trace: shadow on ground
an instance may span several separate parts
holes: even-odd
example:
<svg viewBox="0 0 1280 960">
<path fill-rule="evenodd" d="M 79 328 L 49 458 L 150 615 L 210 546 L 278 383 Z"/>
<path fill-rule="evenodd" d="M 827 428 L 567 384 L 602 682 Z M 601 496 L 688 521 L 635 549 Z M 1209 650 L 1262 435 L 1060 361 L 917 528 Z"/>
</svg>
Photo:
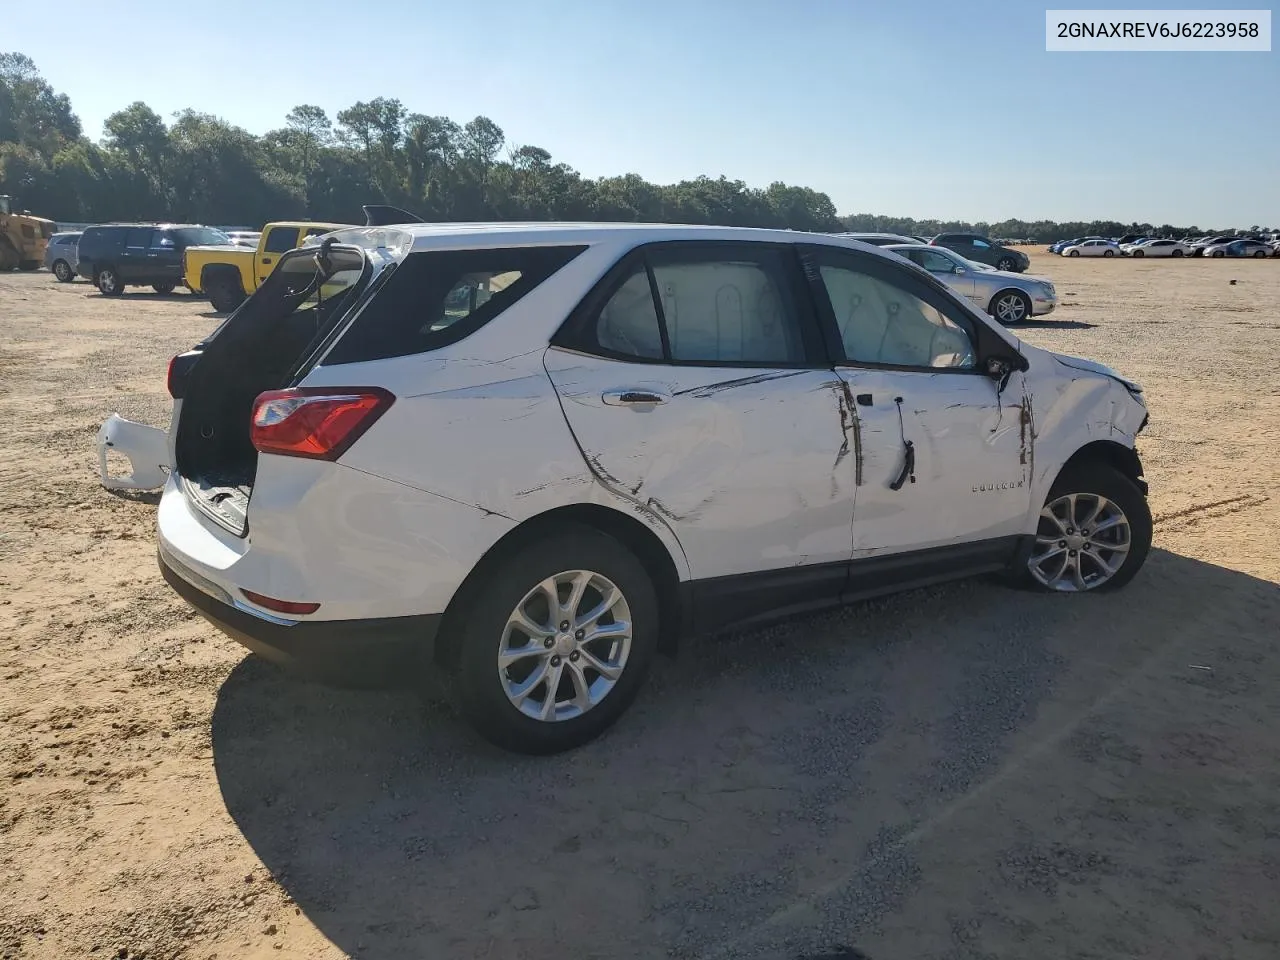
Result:
<svg viewBox="0 0 1280 960">
<path fill-rule="evenodd" d="M 1061 330 L 1094 329 L 1098 324 L 1075 320 L 1059 320 L 1033 319 L 1019 323 L 1006 325 L 1011 329 L 1038 329 Z"/>
<path fill-rule="evenodd" d="M 258 855 L 313 923 L 342 950 L 359 958 L 561 956 L 571 943 L 583 955 L 707 957 L 887 956 L 1119 955 L 1115 927 L 1140 914 L 1161 935 L 1162 911 L 1197 895 L 1191 888 L 1166 901 L 1134 879 L 1100 900 L 1042 902 L 1044 882 L 1089 893 L 1096 858 L 1111 865 L 1167 812 L 1128 808 L 1124 821 L 1092 824 L 1093 854 L 1035 853 L 1057 833 L 1075 835 L 1067 794 L 1092 771 L 1073 732 L 1124 702 L 1137 682 L 1169 685 L 1173 720 L 1199 724 L 1195 703 L 1166 671 L 1231 657 L 1252 616 L 1280 623 L 1280 591 L 1273 583 L 1157 550 L 1142 575 L 1121 593 L 1074 598 L 1021 593 L 987 582 L 965 582 L 899 596 L 769 630 L 692 644 L 660 665 L 644 695 L 609 735 L 572 754 L 538 759 L 502 754 L 480 741 L 444 710 L 403 694 L 343 692 L 294 681 L 251 657 L 237 667 L 219 692 L 212 733 L 216 772 L 228 810 Z M 1251 906 L 1243 893 L 1216 928 L 1215 940 L 1227 953 L 1236 911 Z M 1028 757 L 1044 769 L 1028 782 L 1007 775 Z M 1246 684 L 1221 693 L 1246 703 L 1258 692 Z M 1194 807 L 1192 786 L 1175 780 L 1166 785 Z M 1141 791 L 1142 766 L 1118 789 Z M 1116 750 L 1103 723 L 1099 750 Z M 1238 625 L 1223 610 L 1242 610 Z"/>
</svg>

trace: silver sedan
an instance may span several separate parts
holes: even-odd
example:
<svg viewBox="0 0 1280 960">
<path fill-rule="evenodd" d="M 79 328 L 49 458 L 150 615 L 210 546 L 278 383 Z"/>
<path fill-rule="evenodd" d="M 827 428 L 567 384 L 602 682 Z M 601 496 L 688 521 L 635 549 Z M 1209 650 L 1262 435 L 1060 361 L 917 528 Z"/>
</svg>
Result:
<svg viewBox="0 0 1280 960">
<path fill-rule="evenodd" d="M 998 270 L 984 264 L 973 262 L 946 248 L 905 244 L 895 244 L 884 247 L 912 261 L 1005 325 L 1021 322 L 1033 316 L 1046 315 L 1055 309 L 1057 302 L 1054 284 L 1045 278 Z"/>
</svg>

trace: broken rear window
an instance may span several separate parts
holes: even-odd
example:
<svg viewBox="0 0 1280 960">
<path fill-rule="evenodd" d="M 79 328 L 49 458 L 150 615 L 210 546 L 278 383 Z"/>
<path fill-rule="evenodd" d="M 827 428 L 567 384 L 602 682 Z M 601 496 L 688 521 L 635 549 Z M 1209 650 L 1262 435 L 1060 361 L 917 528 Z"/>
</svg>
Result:
<svg viewBox="0 0 1280 960">
<path fill-rule="evenodd" d="M 423 252 L 411 254 L 400 264 L 389 268 L 390 274 L 325 359 L 325 365 L 356 362 L 422 353 L 461 340 L 513 305 L 585 249 L 582 245 Z"/>
</svg>

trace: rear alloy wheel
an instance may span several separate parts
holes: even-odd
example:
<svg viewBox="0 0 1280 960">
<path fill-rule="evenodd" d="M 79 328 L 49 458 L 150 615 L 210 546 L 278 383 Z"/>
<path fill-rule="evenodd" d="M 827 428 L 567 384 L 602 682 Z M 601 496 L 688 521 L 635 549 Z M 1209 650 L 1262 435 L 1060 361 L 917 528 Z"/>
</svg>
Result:
<svg viewBox="0 0 1280 960">
<path fill-rule="evenodd" d="M 1175 258 L 1179 258 L 1184 256 L 1184 252 L 1180 249 L 1176 249 L 1172 251 L 1171 256 Z"/>
<path fill-rule="evenodd" d="M 118 296 L 123 293 L 124 288 L 117 273 L 113 268 L 105 267 L 99 269 L 95 274 L 95 284 L 103 295 L 110 296 Z"/>
<path fill-rule="evenodd" d="M 74 278 L 74 274 L 69 265 L 66 261 L 59 259 L 53 265 L 52 271 L 55 277 L 59 282 L 66 283 L 72 282 Z"/>
<path fill-rule="evenodd" d="M 1003 325 L 1017 324 L 1031 316 L 1032 304 L 1030 299 L 1024 292 L 1013 290 L 1000 292 L 990 304 L 989 313 Z"/>
<path fill-rule="evenodd" d="M 1103 252 L 1104 259 L 1105 258 L 1113 257 L 1115 255 L 1113 250 L 1108 249 Z"/>
<path fill-rule="evenodd" d="M 1016 263 L 1012 258 L 1004 257 L 997 262 L 997 269 L 1001 271 L 1011 272 L 1015 270 L 1016 266 Z"/>
<path fill-rule="evenodd" d="M 168 282 L 161 283 L 152 284 L 154 290 L 159 294 L 164 295 L 172 293 L 176 286 L 176 283 Z"/>
<path fill-rule="evenodd" d="M 1258 250 L 1253 254 L 1254 258 L 1263 258 L 1267 257 L 1266 251 Z"/>
<path fill-rule="evenodd" d="M 1133 482 L 1109 465 L 1090 464 L 1064 471 L 1051 489 L 1040 515 L 1034 544 L 1026 566 L 1033 583 L 1042 590 L 1070 593 L 1116 589 L 1128 583 L 1142 566 L 1151 547 L 1152 517 L 1146 499 Z"/>
<path fill-rule="evenodd" d="M 598 531 L 575 525 L 548 539 L 530 545 L 492 571 L 479 573 L 483 580 L 468 595 L 454 687 L 456 705 L 484 737 L 500 747 L 524 753 L 545 754 L 571 749 L 596 737 L 617 720 L 639 691 L 658 643 L 658 604 L 653 585 L 640 561 L 618 541 Z"/>
</svg>

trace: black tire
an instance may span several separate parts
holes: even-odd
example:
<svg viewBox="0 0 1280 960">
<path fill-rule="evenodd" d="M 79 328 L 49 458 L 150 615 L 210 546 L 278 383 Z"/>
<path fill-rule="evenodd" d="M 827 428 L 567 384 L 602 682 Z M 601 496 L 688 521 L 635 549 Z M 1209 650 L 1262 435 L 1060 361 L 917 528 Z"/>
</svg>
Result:
<svg viewBox="0 0 1280 960">
<path fill-rule="evenodd" d="M 246 298 L 244 293 L 238 284 L 223 280 L 213 280 L 206 287 L 206 292 L 214 309 L 219 312 L 228 313 L 236 309 Z"/>
<path fill-rule="evenodd" d="M 1259 250 L 1253 254 L 1254 258 L 1263 258 L 1267 257 L 1267 252 Z"/>
<path fill-rule="evenodd" d="M 1131 256 L 1135 258 L 1141 258 L 1145 256 L 1145 252 L 1140 249 L 1136 249 L 1131 251 Z"/>
<path fill-rule="evenodd" d="M 1068 257 L 1079 257 L 1080 255 L 1079 250 L 1072 250 L 1068 252 Z"/>
<path fill-rule="evenodd" d="M 103 266 L 95 269 L 94 276 L 94 281 L 100 292 L 106 296 L 120 296 L 124 290 L 124 286 L 119 277 L 118 271 L 112 266 Z"/>
<path fill-rule="evenodd" d="M 1012 272 L 1016 271 L 1017 263 L 1013 258 L 1005 257 L 1001 257 L 997 263 L 996 268 L 1001 271 Z"/>
<path fill-rule="evenodd" d="M 167 295 L 173 292 L 176 286 L 176 283 L 171 282 L 155 283 L 152 286 L 156 293 L 163 295 Z"/>
<path fill-rule="evenodd" d="M 1180 258 L 1184 256 L 1184 252 L 1180 249 L 1176 249 L 1172 252 L 1171 256 L 1175 258 Z"/>
<path fill-rule="evenodd" d="M 1110 249 L 1106 249 L 1103 254 L 1104 258 L 1109 258 L 1114 256 L 1115 252 Z"/>
<path fill-rule="evenodd" d="M 988 314 L 1005 326 L 1030 320 L 1032 316 L 1033 306 L 1031 299 L 1026 293 L 1020 290 L 1007 289 L 998 292 L 989 303 L 987 310 Z M 1011 313 L 1001 316 L 999 310 L 999 305 L 1010 298 L 1015 298 L 1021 306 L 1021 313 L 1016 315 Z"/>
<path fill-rule="evenodd" d="M 19 262 L 18 267 L 19 271 L 28 272 L 35 271 L 40 267 L 41 263 L 39 260 L 24 260 Z"/>
<path fill-rule="evenodd" d="M 65 260 L 59 259 L 54 262 L 52 267 L 52 271 L 56 279 L 60 282 L 65 283 L 69 283 L 73 281 L 75 277 L 75 273 L 70 266 Z"/>
<path fill-rule="evenodd" d="M 552 536 L 530 544 L 492 568 L 479 570 L 477 584 L 466 591 L 466 609 L 451 619 L 457 624 L 459 647 L 456 672 L 450 679 L 451 696 L 459 712 L 489 741 L 502 748 L 527 754 L 549 754 L 571 749 L 592 740 L 613 724 L 632 702 L 642 686 L 659 641 L 659 606 L 655 589 L 642 563 L 617 540 L 590 527 L 571 525 Z M 608 578 L 620 589 L 630 609 L 632 636 L 630 651 L 621 675 L 599 703 L 572 719 L 544 721 L 525 715 L 509 700 L 497 670 L 497 658 L 507 619 L 531 590 L 548 577 L 571 570 L 588 570 Z"/>
<path fill-rule="evenodd" d="M 1131 581 L 1145 562 L 1150 549 L 1152 537 L 1152 519 L 1147 499 L 1133 481 L 1110 464 L 1094 461 L 1065 468 L 1055 481 L 1046 499 L 1046 505 L 1072 493 L 1100 495 L 1119 507 L 1129 524 L 1129 550 L 1118 571 L 1107 580 L 1089 588 L 1084 592 L 1099 592 L 1119 589 Z M 1025 565 L 1017 574 L 1021 583 L 1033 589 L 1045 592 L 1054 592 L 1034 576 Z M 1039 535 L 1057 536 L 1050 521 L 1041 519 Z"/>
<path fill-rule="evenodd" d="M 1214 258 L 1221 258 L 1225 257 L 1224 251 L 1214 251 L 1211 256 Z"/>
</svg>

